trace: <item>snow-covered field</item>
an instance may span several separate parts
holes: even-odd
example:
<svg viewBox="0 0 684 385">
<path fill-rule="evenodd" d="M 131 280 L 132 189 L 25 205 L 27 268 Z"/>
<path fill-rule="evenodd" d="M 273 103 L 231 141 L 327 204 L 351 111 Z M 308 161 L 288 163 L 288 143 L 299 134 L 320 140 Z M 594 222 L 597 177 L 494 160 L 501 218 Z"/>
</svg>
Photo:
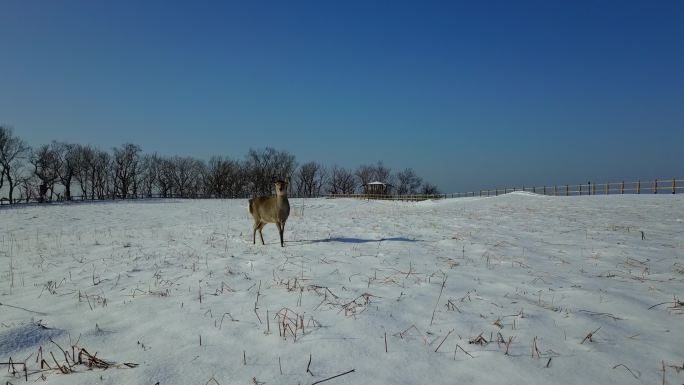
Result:
<svg viewBox="0 0 684 385">
<path fill-rule="evenodd" d="M 292 211 L 285 230 L 286 247 L 280 248 L 275 224 L 265 226 L 266 246 L 251 244 L 251 222 L 245 200 L 166 200 L 0 208 L 0 362 L 26 363 L 29 382 L 54 384 L 311 384 L 345 373 L 323 384 L 662 384 L 684 384 L 684 306 L 684 195 L 634 196 L 544 197 L 519 192 L 493 198 L 469 198 L 419 203 L 313 199 L 291 199 Z M 0 365 L 0 382 L 24 383 L 23 365 Z M 81 348 L 107 362 L 107 370 L 76 363 Z M 37 357 L 45 360 L 43 371 Z"/>
</svg>

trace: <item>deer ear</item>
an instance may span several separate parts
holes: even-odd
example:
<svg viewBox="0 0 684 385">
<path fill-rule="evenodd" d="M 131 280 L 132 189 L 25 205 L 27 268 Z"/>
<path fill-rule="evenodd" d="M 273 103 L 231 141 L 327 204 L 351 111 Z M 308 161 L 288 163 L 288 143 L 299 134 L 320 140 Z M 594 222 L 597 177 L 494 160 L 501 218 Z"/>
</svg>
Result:
<svg viewBox="0 0 684 385">
<path fill-rule="evenodd" d="M 274 183 L 276 182 L 276 177 L 274 176 L 271 177 L 271 182 Z"/>
</svg>

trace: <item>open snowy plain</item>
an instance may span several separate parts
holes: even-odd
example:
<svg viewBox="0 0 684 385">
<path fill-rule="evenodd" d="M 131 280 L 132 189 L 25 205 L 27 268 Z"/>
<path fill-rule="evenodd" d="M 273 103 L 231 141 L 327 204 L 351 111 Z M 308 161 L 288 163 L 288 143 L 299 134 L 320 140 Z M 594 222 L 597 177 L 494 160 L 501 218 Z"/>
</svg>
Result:
<svg viewBox="0 0 684 385">
<path fill-rule="evenodd" d="M 492 198 L 468 198 L 416 203 L 353 200 L 291 199 L 292 210 L 285 232 L 286 246 L 281 249 L 275 224 L 263 229 L 267 245 L 252 245 L 250 218 L 245 200 L 161 200 L 6 207 L 0 209 L 0 381 L 4 383 L 90 384 L 452 384 L 684 384 L 684 220 L 684 195 L 550 197 L 514 193 Z"/>
</svg>

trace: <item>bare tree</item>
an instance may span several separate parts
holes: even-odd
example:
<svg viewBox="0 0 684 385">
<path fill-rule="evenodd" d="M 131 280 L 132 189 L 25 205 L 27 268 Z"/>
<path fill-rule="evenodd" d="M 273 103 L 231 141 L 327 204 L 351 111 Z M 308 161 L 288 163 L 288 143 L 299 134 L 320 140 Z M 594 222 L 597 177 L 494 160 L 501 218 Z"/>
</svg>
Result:
<svg viewBox="0 0 684 385">
<path fill-rule="evenodd" d="M 324 186 L 328 183 L 329 175 L 327 168 L 325 166 L 321 166 L 321 168 L 318 173 L 315 180 L 314 185 L 314 196 L 321 196 L 323 192 Z"/>
<path fill-rule="evenodd" d="M 194 179 L 196 176 L 194 171 L 195 161 L 193 158 L 176 156 L 170 160 L 173 166 L 172 171 L 172 179 L 175 192 L 177 194 L 182 198 L 188 197 L 194 183 Z"/>
<path fill-rule="evenodd" d="M 273 186 L 272 180 L 274 177 L 285 178 L 290 177 L 293 173 L 296 167 L 295 156 L 285 151 L 278 151 L 270 147 L 260 150 L 250 149 L 246 157 L 252 183 L 252 194 L 257 195 L 269 195 Z"/>
<path fill-rule="evenodd" d="M 194 162 L 193 170 L 195 174 L 193 190 L 193 196 L 197 198 L 204 198 L 209 195 L 208 172 L 207 164 L 203 160 L 195 159 Z"/>
<path fill-rule="evenodd" d="M 439 194 L 439 191 L 436 185 L 435 185 L 425 182 L 421 188 L 421 193 L 427 195 L 434 195 Z"/>
<path fill-rule="evenodd" d="M 114 148 L 113 166 L 114 176 L 114 193 L 124 199 L 126 199 L 130 194 L 135 192 L 135 187 L 136 174 L 138 170 L 140 147 L 131 143 L 126 143 L 120 148 Z"/>
<path fill-rule="evenodd" d="M 412 168 L 407 168 L 402 171 L 397 173 L 396 178 L 397 184 L 396 188 L 399 195 L 413 194 L 417 194 L 422 182 L 422 178 L 418 177 L 415 173 Z"/>
<path fill-rule="evenodd" d="M 236 160 L 214 156 L 210 160 L 207 166 L 207 172 L 206 179 L 207 189 L 206 194 L 222 198 L 231 198 L 244 197 L 246 194 L 246 190 L 249 180 L 248 168 L 246 164 Z"/>
<path fill-rule="evenodd" d="M 58 155 L 53 146 L 47 145 L 42 145 L 32 153 L 29 160 L 33 167 L 33 173 L 40 181 L 39 190 L 39 198 L 42 203 L 46 198 L 46 194 L 50 192 L 49 200 L 53 200 L 54 190 L 54 186 L 59 178 L 58 173 L 59 162 Z"/>
<path fill-rule="evenodd" d="M 391 169 L 385 167 L 382 161 L 378 161 L 374 168 L 374 179 L 381 182 L 388 184 L 392 184 L 393 180 L 392 176 Z"/>
<path fill-rule="evenodd" d="M 93 162 L 95 152 L 93 148 L 89 146 L 85 146 L 78 144 L 74 150 L 76 153 L 76 171 L 74 177 L 78 183 L 82 193 L 83 198 L 86 199 L 90 191 L 94 191 L 94 186 L 90 177 L 90 166 Z"/>
<path fill-rule="evenodd" d="M 210 195 L 220 198 L 224 198 L 228 197 L 229 186 L 228 185 L 232 167 L 232 161 L 228 159 L 224 159 L 220 156 L 212 156 L 208 163 L 207 177 L 208 189 Z"/>
<path fill-rule="evenodd" d="M 57 164 L 56 171 L 59 179 L 64 188 L 64 198 L 67 200 L 71 200 L 71 183 L 78 171 L 79 165 L 78 145 L 54 142 L 51 144 L 56 155 Z"/>
<path fill-rule="evenodd" d="M 165 198 L 172 197 L 173 193 L 173 187 L 174 183 L 173 181 L 174 175 L 173 177 L 174 164 L 170 159 L 166 158 L 158 158 L 156 162 L 157 174 L 157 184 L 159 191 L 160 195 Z"/>
<path fill-rule="evenodd" d="M 248 163 L 245 161 L 236 161 L 234 171 L 230 176 L 228 186 L 229 184 L 229 196 L 235 198 L 243 198 L 249 196 L 250 178 L 250 169 Z"/>
<path fill-rule="evenodd" d="M 33 198 L 33 192 L 35 192 L 35 185 L 31 186 L 30 191 L 25 188 L 32 183 L 35 184 L 35 180 L 33 180 L 32 175 L 29 170 L 28 173 L 26 169 L 26 164 L 23 162 L 16 162 L 10 170 L 10 177 L 13 182 L 15 187 L 19 192 L 19 198 L 15 199 L 14 198 L 14 202 L 18 202 L 27 198 L 25 193 L 29 192 L 27 201 Z"/>
<path fill-rule="evenodd" d="M 308 162 L 300 167 L 296 172 L 294 180 L 296 192 L 298 196 L 302 196 L 311 197 L 320 195 L 321 190 L 324 183 L 326 170 L 323 166 L 315 162 Z"/>
<path fill-rule="evenodd" d="M 92 182 L 94 187 L 93 192 L 93 200 L 96 196 L 98 199 L 104 199 L 109 196 L 113 197 L 115 192 L 111 190 L 113 175 L 113 163 L 111 155 L 107 152 L 102 150 L 96 150 L 95 155 L 93 158 L 91 166 L 92 176 Z"/>
<path fill-rule="evenodd" d="M 5 175 L 1 178 L 0 187 L 7 179 L 8 187 L 8 201 L 13 204 L 13 192 L 18 183 L 13 177 L 16 175 L 12 170 L 19 167 L 24 158 L 28 155 L 30 149 L 26 143 L 21 139 L 13 135 L 13 131 L 10 127 L 0 126 L 0 174 Z"/>
<path fill-rule="evenodd" d="M 5 172 L 4 168 L 0 162 L 0 191 L 2 191 L 2 188 L 4 184 L 5 178 Z"/>
<path fill-rule="evenodd" d="M 147 154 L 142 157 L 139 165 L 139 170 L 137 174 L 137 179 L 136 186 L 138 186 L 144 196 L 150 198 L 153 194 L 155 189 L 155 185 L 157 181 L 157 171 L 156 164 L 158 156 L 155 154 L 151 155 Z"/>
<path fill-rule="evenodd" d="M 31 174 L 24 174 L 23 172 L 21 176 L 18 180 L 19 184 L 20 198 L 21 199 L 28 203 L 33 199 L 38 196 L 38 192 L 36 188 L 38 183 L 35 179 L 35 175 Z"/>
<path fill-rule="evenodd" d="M 362 165 L 357 168 L 355 172 L 355 176 L 357 177 L 359 182 L 359 186 L 364 186 L 371 182 L 373 182 L 375 177 L 375 167 L 371 165 Z"/>
<path fill-rule="evenodd" d="M 355 190 L 356 186 L 354 179 L 354 174 L 349 170 L 339 166 L 335 165 L 331 167 L 329 183 L 328 188 L 329 193 L 334 194 L 353 194 Z"/>
<path fill-rule="evenodd" d="M 73 177 L 78 183 L 84 199 L 103 199 L 111 194 L 110 187 L 110 182 L 112 172 L 111 167 L 111 155 L 107 152 L 93 147 L 89 145 L 74 145 L 75 168 Z"/>
</svg>

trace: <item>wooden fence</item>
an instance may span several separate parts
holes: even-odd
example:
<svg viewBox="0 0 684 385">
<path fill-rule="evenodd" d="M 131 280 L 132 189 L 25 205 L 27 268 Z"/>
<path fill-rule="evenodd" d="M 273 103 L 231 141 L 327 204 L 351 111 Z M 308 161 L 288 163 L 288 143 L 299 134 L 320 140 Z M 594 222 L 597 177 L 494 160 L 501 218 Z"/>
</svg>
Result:
<svg viewBox="0 0 684 385">
<path fill-rule="evenodd" d="M 376 194 L 330 194 L 325 196 L 330 199 L 341 198 L 352 198 L 368 200 L 383 200 L 406 201 L 420 201 L 434 199 L 443 199 L 448 198 L 451 194 L 435 194 L 425 195 L 421 194 L 407 195 Z"/>
<path fill-rule="evenodd" d="M 484 190 L 476 192 L 456 193 L 448 195 L 453 197 L 480 196 L 494 196 L 511 192 L 522 191 L 544 195 L 557 196 L 603 195 L 616 194 L 675 194 L 684 190 L 684 179 L 673 179 L 657 179 L 645 181 L 621 182 L 593 183 L 588 181 L 586 184 L 564 185 L 549 185 L 515 188 L 517 187 L 489 190 Z"/>
<path fill-rule="evenodd" d="M 416 201 L 430 199 L 437 199 L 471 197 L 485 197 L 496 196 L 512 192 L 521 191 L 552 196 L 570 196 L 593 195 L 626 194 L 675 194 L 684 190 L 684 179 L 674 179 L 657 179 L 645 181 L 594 183 L 567 185 L 549 185 L 526 187 L 506 187 L 497 189 L 432 195 L 379 195 L 357 194 L 336 194 L 328 195 L 329 198 L 341 198 L 346 197 L 364 199 L 403 200 Z"/>
<path fill-rule="evenodd" d="M 59 195 L 50 200 L 49 198 L 42 201 L 37 198 L 31 198 L 30 200 L 14 198 L 14 204 L 29 204 L 46 203 L 69 202 L 93 202 L 129 200 L 160 199 L 243 199 L 248 197 L 246 196 L 234 197 L 223 197 L 215 195 L 193 194 L 164 194 L 130 194 L 126 196 L 108 194 L 103 197 L 94 197 L 79 195 L 72 195 L 69 201 L 65 200 L 63 195 Z M 9 202 L 6 198 L 0 199 L 0 206 L 9 204 Z"/>
<path fill-rule="evenodd" d="M 322 196 L 329 198 L 349 198 L 406 201 L 419 201 L 431 199 L 439 199 L 469 197 L 485 197 L 496 196 L 512 192 L 523 191 L 542 195 L 557 196 L 603 195 L 616 194 L 673 194 L 682 193 L 684 189 L 684 179 L 656 179 L 647 181 L 595 183 L 589 182 L 585 184 L 548 185 L 527 187 L 507 187 L 490 190 L 485 190 L 443 194 L 421 195 L 423 194 L 407 195 L 355 194 L 331 194 Z M 72 196 L 71 202 L 151 199 L 219 199 L 242 198 L 247 197 L 221 197 L 214 195 L 205 195 L 197 194 L 185 195 L 169 194 L 165 195 L 157 194 L 138 194 L 125 197 L 117 196 L 108 196 L 103 199 L 99 198 L 92 199 L 88 197 L 78 195 Z M 28 201 L 15 199 L 15 203 L 40 203 L 61 202 L 65 200 L 57 200 L 41 202 L 35 199 Z M 0 202 L 0 206 L 10 204 L 4 197 Z"/>
</svg>

